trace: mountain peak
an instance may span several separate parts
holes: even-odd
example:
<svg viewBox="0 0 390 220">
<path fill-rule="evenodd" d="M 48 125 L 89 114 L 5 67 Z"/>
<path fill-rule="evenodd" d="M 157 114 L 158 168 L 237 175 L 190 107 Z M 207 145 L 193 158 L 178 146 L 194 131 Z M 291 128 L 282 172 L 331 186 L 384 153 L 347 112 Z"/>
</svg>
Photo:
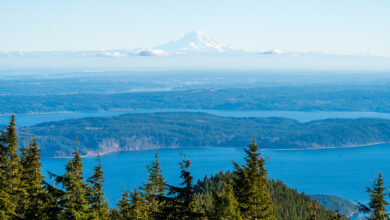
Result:
<svg viewBox="0 0 390 220">
<path fill-rule="evenodd" d="M 209 37 L 206 33 L 199 31 L 194 31 L 185 35 L 181 38 L 175 41 L 172 41 L 166 44 L 157 47 L 153 49 L 155 49 L 178 53 L 214 53 L 233 52 L 241 51 L 240 50 L 224 44 L 220 43 Z"/>
</svg>

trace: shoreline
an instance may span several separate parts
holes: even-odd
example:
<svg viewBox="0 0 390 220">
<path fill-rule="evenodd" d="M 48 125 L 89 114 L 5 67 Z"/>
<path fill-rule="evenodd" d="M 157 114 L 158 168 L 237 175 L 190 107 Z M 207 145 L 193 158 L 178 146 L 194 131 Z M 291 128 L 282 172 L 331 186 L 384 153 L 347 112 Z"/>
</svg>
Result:
<svg viewBox="0 0 390 220">
<path fill-rule="evenodd" d="M 390 142 L 376 142 L 374 143 L 365 144 L 357 145 L 350 145 L 338 147 L 329 147 L 307 148 L 288 148 L 290 149 L 278 148 L 275 149 L 271 148 L 259 148 L 260 151 L 304 151 L 321 150 L 334 149 L 355 148 L 369 147 L 373 146 L 386 144 L 390 144 Z M 246 147 L 217 147 L 205 146 L 203 147 L 167 147 L 163 148 L 147 149 L 124 150 L 121 150 L 105 152 L 92 154 L 81 155 L 82 158 L 97 157 L 99 153 L 100 156 L 105 156 L 111 154 L 123 152 L 144 151 L 152 151 L 164 149 L 179 149 L 194 148 L 198 149 L 213 148 L 234 148 L 241 149 Z M 44 158 L 53 159 L 65 159 L 72 158 L 72 156 L 65 156 L 61 157 L 59 156 L 56 156 L 52 157 L 46 157 Z"/>
<path fill-rule="evenodd" d="M 0 113 L 0 116 L 13 116 L 11 115 L 19 116 L 23 116 L 46 115 L 63 114 L 82 113 L 106 113 L 113 112 L 111 113 L 119 112 L 136 111 L 140 111 L 140 113 L 144 113 L 141 111 L 160 112 L 165 112 L 163 111 L 172 112 L 187 112 L 185 111 L 191 112 L 198 111 L 202 112 L 213 111 L 262 111 L 267 112 L 271 111 L 278 112 L 292 112 L 315 113 L 321 113 L 328 112 L 343 113 L 348 112 L 367 113 L 390 114 L 390 112 L 367 111 L 333 111 L 329 110 L 317 111 L 290 110 L 274 109 L 178 109 L 174 108 L 158 109 L 141 109 L 123 108 L 114 109 L 97 111 L 69 111 L 65 110 L 61 111 L 37 112 L 14 113 Z"/>
</svg>

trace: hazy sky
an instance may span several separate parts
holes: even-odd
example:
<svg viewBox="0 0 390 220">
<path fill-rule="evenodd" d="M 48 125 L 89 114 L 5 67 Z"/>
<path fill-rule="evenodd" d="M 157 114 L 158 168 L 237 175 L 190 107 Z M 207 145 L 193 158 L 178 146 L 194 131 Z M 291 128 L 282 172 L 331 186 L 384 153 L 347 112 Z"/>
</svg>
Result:
<svg viewBox="0 0 390 220">
<path fill-rule="evenodd" d="M 176 0 L 68 0 L 64 1 L 50 0 L 0 0 L 0 51 L 63 50 L 81 50 L 153 47 L 179 38 L 189 32 L 196 30 L 204 32 L 216 40 L 237 47 L 259 50 L 279 49 L 285 51 L 315 51 L 339 54 L 372 54 L 390 57 L 390 0 L 384 0 L 239 0 L 223 0 L 219 1 L 203 0 L 190 1 Z"/>
</svg>

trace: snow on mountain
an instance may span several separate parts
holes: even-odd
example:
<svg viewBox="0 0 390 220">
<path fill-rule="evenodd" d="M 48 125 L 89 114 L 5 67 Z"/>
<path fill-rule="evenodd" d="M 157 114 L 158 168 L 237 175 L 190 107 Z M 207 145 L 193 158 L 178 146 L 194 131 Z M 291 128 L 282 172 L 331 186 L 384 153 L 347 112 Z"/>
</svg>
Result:
<svg viewBox="0 0 390 220">
<path fill-rule="evenodd" d="M 164 51 L 172 53 L 186 54 L 191 53 L 231 53 L 244 52 L 245 50 L 232 47 L 218 42 L 212 39 L 204 33 L 197 31 L 187 34 L 178 40 L 169 42 L 169 43 L 153 48 Z"/>
<path fill-rule="evenodd" d="M 264 51 L 266 52 L 262 52 L 259 54 L 267 54 L 274 55 L 283 54 L 284 52 L 280 50 L 276 49 L 272 49 L 274 50 Z"/>
</svg>

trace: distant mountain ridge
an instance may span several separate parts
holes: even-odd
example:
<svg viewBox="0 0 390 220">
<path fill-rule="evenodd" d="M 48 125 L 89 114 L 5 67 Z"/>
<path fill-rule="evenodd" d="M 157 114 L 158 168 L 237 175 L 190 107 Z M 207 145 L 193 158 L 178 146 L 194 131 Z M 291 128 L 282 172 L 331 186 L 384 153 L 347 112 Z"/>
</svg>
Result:
<svg viewBox="0 0 390 220">
<path fill-rule="evenodd" d="M 174 40 L 162 45 L 150 48 L 130 49 L 105 49 L 85 51 L 16 51 L 0 52 L 0 57 L 42 57 L 46 56 L 67 57 L 113 57 L 142 56 L 167 56 L 198 55 L 205 54 L 211 55 L 215 54 L 224 55 L 240 54 L 242 55 L 249 54 L 254 56 L 263 55 L 274 55 L 291 57 L 302 56 L 310 58 L 312 57 L 321 58 L 328 58 L 332 56 L 339 57 L 343 55 L 336 55 L 314 52 L 287 52 L 277 49 L 273 49 L 266 51 L 249 50 L 242 48 L 237 48 L 217 41 L 207 35 L 206 33 L 198 31 L 194 31 L 185 35 L 181 38 L 177 40 Z"/>
</svg>

